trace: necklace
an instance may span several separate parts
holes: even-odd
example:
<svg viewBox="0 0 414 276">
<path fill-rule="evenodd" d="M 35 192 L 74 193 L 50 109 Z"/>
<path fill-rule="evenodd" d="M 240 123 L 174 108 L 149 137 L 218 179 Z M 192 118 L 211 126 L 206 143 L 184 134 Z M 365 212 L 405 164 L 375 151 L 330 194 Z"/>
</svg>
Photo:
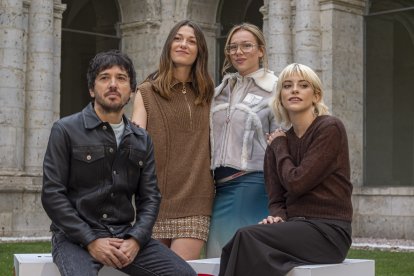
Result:
<svg viewBox="0 0 414 276">
<path fill-rule="evenodd" d="M 182 92 L 181 90 L 182 94 L 186 94 L 187 93 L 185 84 L 183 81 L 182 85 L 183 83 Z"/>
</svg>

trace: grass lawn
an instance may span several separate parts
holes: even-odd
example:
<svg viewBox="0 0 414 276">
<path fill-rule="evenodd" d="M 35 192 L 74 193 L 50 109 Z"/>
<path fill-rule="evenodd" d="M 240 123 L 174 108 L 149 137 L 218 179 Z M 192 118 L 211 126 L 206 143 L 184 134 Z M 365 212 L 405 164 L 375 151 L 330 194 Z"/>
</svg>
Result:
<svg viewBox="0 0 414 276">
<path fill-rule="evenodd" d="M 409 276 L 414 275 L 414 252 L 396 252 L 373 250 L 351 250 L 348 255 L 348 258 L 361 259 L 375 259 L 375 266 L 376 276 Z"/>
<path fill-rule="evenodd" d="M 13 254 L 18 253 L 50 253 L 51 249 L 50 242 L 25 242 L 21 243 L 0 243 L 0 276 L 12 276 L 13 274 L 14 258 Z"/>
<path fill-rule="evenodd" d="M 414 252 L 407 253 L 403 252 L 394 252 L 374 250 L 351 250 L 348 255 L 348 258 L 363 259 L 375 259 L 376 276 L 414 276 Z M 13 276 L 13 254 L 18 253 L 50 253 L 50 242 L 39 242 L 31 243 L 0 243 L 0 276 Z"/>
</svg>

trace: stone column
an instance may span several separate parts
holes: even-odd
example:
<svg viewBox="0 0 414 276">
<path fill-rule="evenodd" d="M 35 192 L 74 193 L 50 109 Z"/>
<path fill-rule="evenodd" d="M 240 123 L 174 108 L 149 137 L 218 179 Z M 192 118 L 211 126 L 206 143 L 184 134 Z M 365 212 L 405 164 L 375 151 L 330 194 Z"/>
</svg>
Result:
<svg viewBox="0 0 414 276">
<path fill-rule="evenodd" d="M 60 118 L 60 86 L 61 58 L 61 54 L 62 32 L 62 15 L 66 8 L 66 5 L 58 4 L 54 4 L 54 19 L 53 23 L 54 43 L 54 52 L 53 56 L 54 60 L 53 81 L 53 122 Z"/>
<path fill-rule="evenodd" d="M 263 15 L 263 30 L 262 30 L 264 35 L 267 40 L 269 36 L 269 20 L 268 16 L 269 10 L 269 1 L 271 0 L 263 0 L 264 3 L 262 7 L 261 6 L 259 10 Z M 267 42 L 268 44 L 268 41 Z"/>
<path fill-rule="evenodd" d="M 0 0 L 0 80 L 0 101 L 2 104 L 0 111 L 0 174 L 9 172 L 12 173 L 23 170 L 24 162 L 24 115 L 25 103 L 24 96 L 25 80 L 24 71 L 25 67 L 24 56 L 24 25 L 23 0 Z"/>
<path fill-rule="evenodd" d="M 320 52 L 321 45 L 320 16 L 320 11 L 319 0 L 296 0 L 295 32 L 295 56 L 294 61 L 309 66 L 319 74 L 321 73 Z"/>
<path fill-rule="evenodd" d="M 269 0 L 268 13 L 268 34 L 267 38 L 269 63 L 269 68 L 274 71 L 277 76 L 282 71 L 284 67 L 291 63 L 293 59 L 292 54 L 292 35 L 290 26 L 291 24 L 291 9 L 290 0 Z"/>
<path fill-rule="evenodd" d="M 32 0 L 30 4 L 29 13 L 29 27 L 27 53 L 26 94 L 26 130 L 25 153 L 25 168 L 28 173 L 35 174 L 41 173 L 44 154 L 54 116 L 54 60 L 54 41 L 53 34 L 54 28 L 53 19 L 53 0 Z"/>
<path fill-rule="evenodd" d="M 351 181 L 356 186 L 361 186 L 363 182 L 363 104 L 364 100 L 363 91 L 364 74 L 363 55 L 364 47 L 363 42 L 364 38 L 363 15 L 366 0 L 345 1 L 345 0 L 320 0 L 321 18 L 322 42 L 321 48 L 322 72 L 322 82 L 324 86 L 325 96 L 326 101 L 333 114 L 342 120 L 347 130 L 350 154 L 351 170 Z"/>
<path fill-rule="evenodd" d="M 133 61 L 137 76 L 137 82 L 140 83 L 152 72 L 157 68 L 162 45 L 158 34 L 160 26 L 159 21 L 146 21 L 126 23 L 120 24 L 121 35 L 122 39 L 122 51 L 128 54 Z M 133 98 L 126 107 L 125 111 L 128 117 L 132 114 Z"/>
<path fill-rule="evenodd" d="M 208 49 L 208 58 L 209 56 L 208 63 L 208 70 L 210 74 L 214 81 L 218 76 L 219 72 L 215 70 L 215 64 L 216 60 L 215 59 L 217 50 L 215 46 L 216 46 L 216 36 L 219 31 L 219 27 L 218 24 L 214 23 L 199 23 L 199 24 L 202 29 L 205 36 L 206 41 Z"/>
<path fill-rule="evenodd" d="M 156 35 L 160 27 L 160 22 L 156 21 L 143 21 L 139 22 L 123 23 L 120 26 L 122 37 L 122 51 L 126 52 L 130 56 L 133 61 L 137 75 L 137 81 L 140 82 L 144 80 L 148 74 L 152 72 L 157 68 L 162 47 L 161 41 L 164 42 Z"/>
</svg>

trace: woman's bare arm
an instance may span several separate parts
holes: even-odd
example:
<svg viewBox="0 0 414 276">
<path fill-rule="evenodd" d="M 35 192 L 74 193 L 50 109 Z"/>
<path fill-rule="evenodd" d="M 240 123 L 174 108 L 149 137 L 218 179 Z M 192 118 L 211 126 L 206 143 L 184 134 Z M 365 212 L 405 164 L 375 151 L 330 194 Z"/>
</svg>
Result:
<svg viewBox="0 0 414 276">
<path fill-rule="evenodd" d="M 131 121 L 138 125 L 142 128 L 146 129 L 147 121 L 147 113 L 144 104 L 142 96 L 139 90 L 137 90 L 134 100 L 133 107 L 132 117 Z"/>
</svg>

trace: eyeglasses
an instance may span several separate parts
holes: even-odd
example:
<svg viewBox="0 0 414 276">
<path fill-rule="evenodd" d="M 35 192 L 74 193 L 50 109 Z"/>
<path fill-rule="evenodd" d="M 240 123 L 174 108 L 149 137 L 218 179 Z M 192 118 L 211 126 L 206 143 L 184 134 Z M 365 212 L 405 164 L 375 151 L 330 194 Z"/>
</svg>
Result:
<svg viewBox="0 0 414 276">
<path fill-rule="evenodd" d="M 246 43 L 235 44 L 237 43 L 227 45 L 225 49 L 226 53 L 231 55 L 236 53 L 240 46 L 240 50 L 244 53 L 248 53 L 252 51 L 255 46 L 257 46 L 257 44 L 255 44 L 248 42 L 244 42 Z"/>
</svg>

